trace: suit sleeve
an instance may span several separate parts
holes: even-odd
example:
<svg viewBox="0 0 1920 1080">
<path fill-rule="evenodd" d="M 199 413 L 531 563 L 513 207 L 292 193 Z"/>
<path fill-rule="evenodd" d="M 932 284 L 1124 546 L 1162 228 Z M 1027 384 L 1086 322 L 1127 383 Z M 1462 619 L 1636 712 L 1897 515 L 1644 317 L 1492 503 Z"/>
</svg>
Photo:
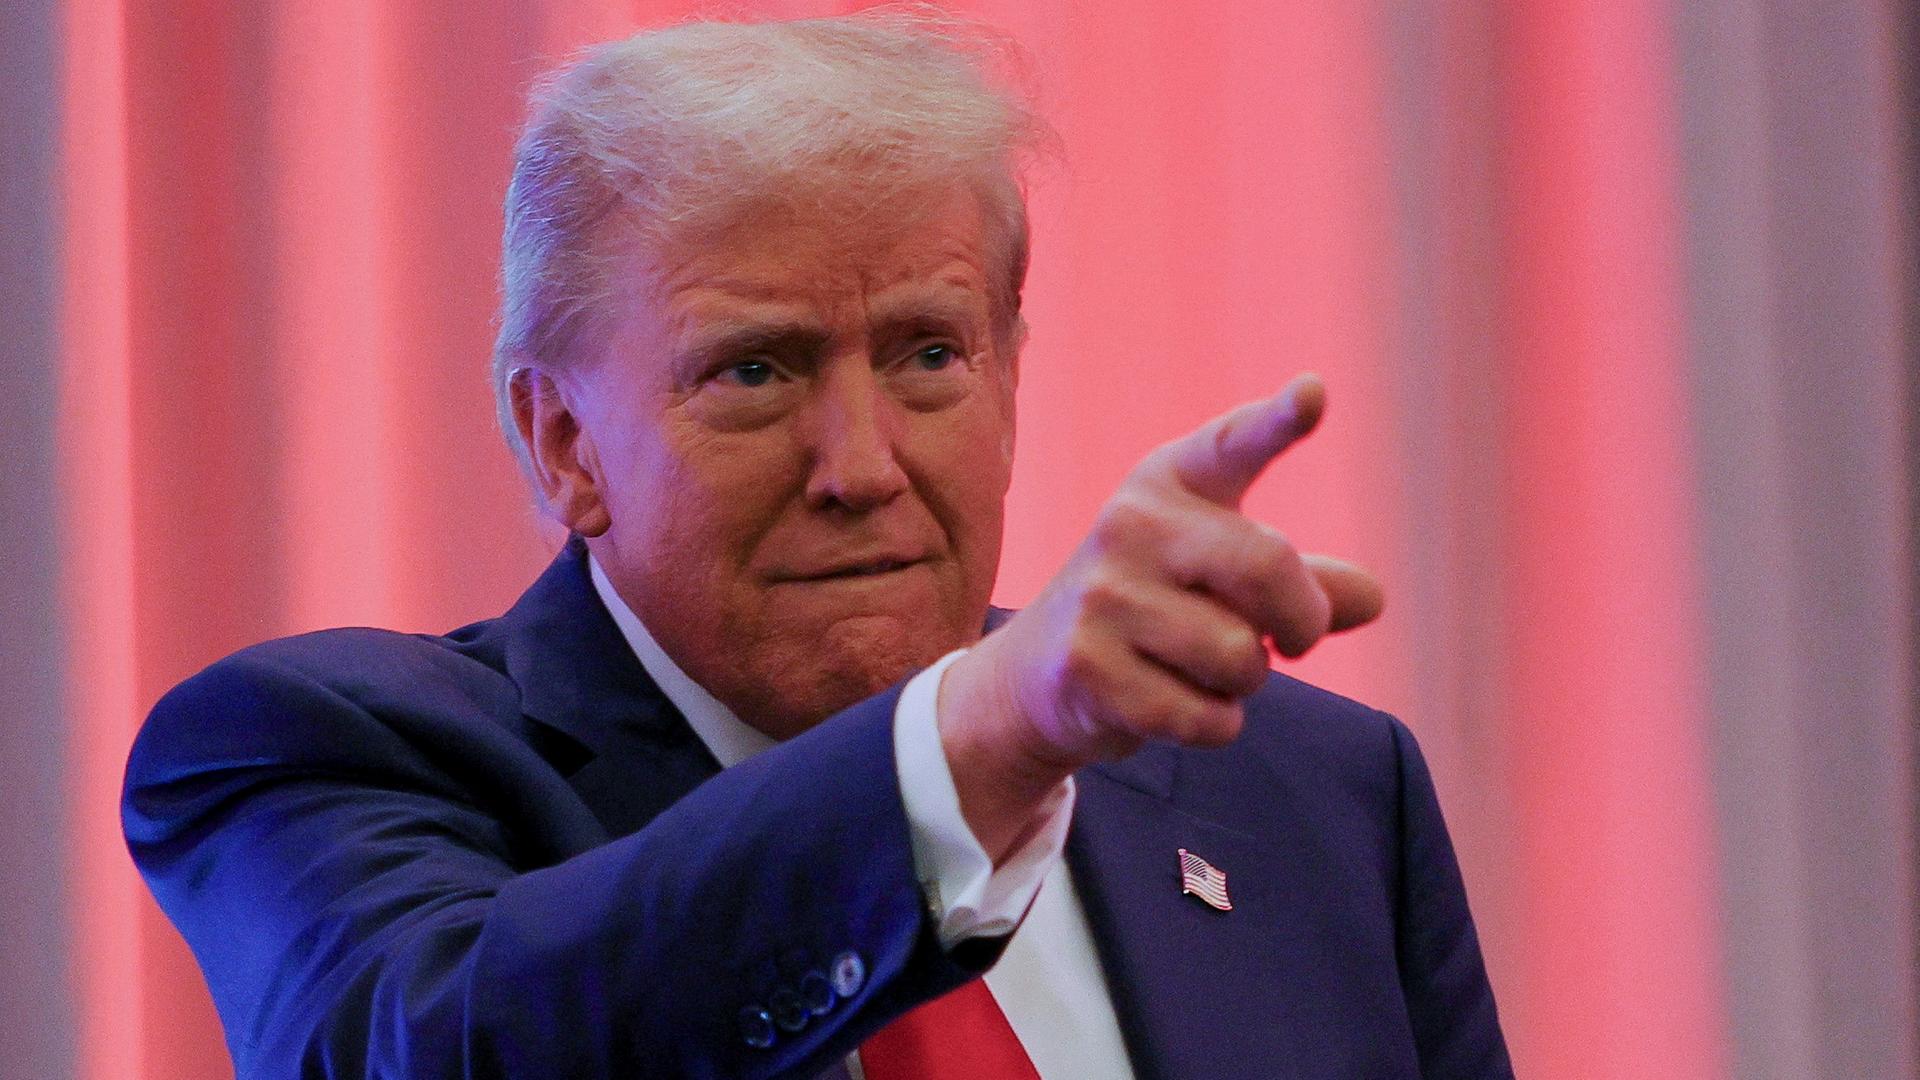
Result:
<svg viewBox="0 0 1920 1080">
<path fill-rule="evenodd" d="M 1397 950 L 1402 984 L 1424 1078 L 1428 1080 L 1491 1080 L 1513 1076 L 1462 879 L 1427 765 L 1414 737 L 1399 720 L 1388 717 L 1399 767 L 1400 828 Z"/>
<path fill-rule="evenodd" d="M 450 743 L 490 736 L 417 717 L 374 716 L 334 688 L 272 663 L 228 660 L 179 688 L 155 708 L 131 758 L 123 813 L 130 849 L 156 895 L 196 952 L 218 1004 L 241 1078 L 807 1077 L 827 1067 L 893 1016 L 974 976 L 998 955 L 995 942 L 949 954 L 940 949 L 915 878 L 892 751 L 893 694 L 884 694 L 753 760 L 706 781 L 638 832 L 557 861 L 540 851 L 542 831 L 591 828 L 591 822 L 538 822 L 545 799 L 522 792 L 517 809 L 486 776 L 448 764 L 532 753 L 501 731 L 498 743 L 450 752 Z"/>
</svg>

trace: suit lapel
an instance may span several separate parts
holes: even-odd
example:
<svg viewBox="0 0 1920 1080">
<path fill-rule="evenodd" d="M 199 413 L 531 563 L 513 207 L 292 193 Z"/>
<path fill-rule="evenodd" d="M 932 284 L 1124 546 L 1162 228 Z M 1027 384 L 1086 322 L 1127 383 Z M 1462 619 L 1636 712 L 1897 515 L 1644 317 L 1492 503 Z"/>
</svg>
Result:
<svg viewBox="0 0 1920 1080">
<path fill-rule="evenodd" d="M 1276 848 L 1183 806 L 1178 796 L 1183 765 L 1193 757 L 1156 744 L 1123 761 L 1078 772 L 1078 802 L 1066 852 L 1077 893 L 1088 918 L 1139 1080 L 1283 1080 L 1288 1063 L 1311 1059 L 1289 1040 L 1300 1037 L 1299 1025 L 1289 1024 L 1287 958 L 1300 932 L 1283 919 L 1285 892 L 1297 876 Z M 632 833 L 720 770 L 718 764 L 640 664 L 592 589 L 582 543 L 575 537 L 500 623 L 505 669 L 521 692 L 521 712 L 543 730 L 547 754 L 611 838 Z M 1185 847 L 1226 871 L 1235 910 L 1220 912 L 1181 892 L 1176 850 Z M 989 632 L 1010 614 L 995 608 L 988 616 Z"/>
<path fill-rule="evenodd" d="M 548 754 L 612 838 L 632 833 L 719 771 L 718 763 L 640 664 L 593 589 L 587 568 L 584 544 L 574 536 L 551 565 L 503 618 L 505 670 L 520 690 L 522 713 L 549 731 L 548 742 L 565 741 L 567 750 Z"/>
<path fill-rule="evenodd" d="M 1077 804 L 1066 848 L 1074 885 L 1090 923 L 1136 1075 L 1143 1079 L 1273 1080 L 1292 1075 L 1287 1064 L 1310 1059 L 1291 1043 L 1300 1033 L 1287 1021 L 1289 993 L 1285 959 L 1292 938 L 1281 914 L 1291 875 L 1278 852 L 1251 836 L 1183 809 L 1177 796 L 1183 756 L 1172 748 L 1155 745 L 1122 762 L 1092 767 L 1077 774 Z M 1233 911 L 1217 911 L 1182 891 L 1177 852 L 1185 847 L 1227 873 Z"/>
</svg>

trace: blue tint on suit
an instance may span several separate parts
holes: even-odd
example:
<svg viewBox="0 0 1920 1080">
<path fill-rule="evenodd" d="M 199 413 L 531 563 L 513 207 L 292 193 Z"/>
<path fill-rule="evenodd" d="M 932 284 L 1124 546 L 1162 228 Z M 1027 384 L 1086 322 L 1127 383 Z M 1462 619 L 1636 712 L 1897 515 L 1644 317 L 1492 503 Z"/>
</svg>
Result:
<svg viewBox="0 0 1920 1080">
<path fill-rule="evenodd" d="M 154 709 L 131 754 L 123 809 L 127 843 L 157 898 L 192 946 L 212 989 L 240 1077 L 574 1078 L 811 1076 L 891 1018 L 990 967 L 1002 943 L 978 940 L 943 953 L 916 882 L 890 738 L 896 687 L 725 773 L 642 669 L 595 595 L 576 539 L 507 614 L 439 637 L 347 628 L 269 642 L 226 658 L 169 693 Z M 1067 854 L 1137 1073 L 1143 1080 L 1511 1076 L 1462 884 L 1425 765 L 1408 731 L 1394 718 L 1278 674 L 1249 702 L 1246 734 L 1226 751 L 1150 747 L 1126 761 L 1083 769 Z M 819 1005 L 821 972 L 850 994 L 762 1048 L 757 1011 L 801 988 Z M 1220 913 L 1179 892 L 1178 847 L 1194 850 L 1228 872 L 1235 909 Z"/>
</svg>

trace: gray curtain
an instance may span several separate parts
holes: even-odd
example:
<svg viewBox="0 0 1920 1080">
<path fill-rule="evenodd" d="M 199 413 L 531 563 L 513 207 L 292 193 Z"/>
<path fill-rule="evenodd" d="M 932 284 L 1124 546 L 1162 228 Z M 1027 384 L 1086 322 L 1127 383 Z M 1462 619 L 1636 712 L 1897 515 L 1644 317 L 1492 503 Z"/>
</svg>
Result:
<svg viewBox="0 0 1920 1080">
<path fill-rule="evenodd" d="M 1915 535 L 1920 535 L 1920 361 L 1916 360 L 1920 275 L 1915 239 L 1920 7 L 1909 0 L 1688 0 L 1670 5 L 1683 187 L 1688 372 L 1706 631 L 1723 970 L 1733 1074 L 1746 1080 L 1920 1079 L 1916 725 L 1920 704 Z M 1514 898 L 1503 894 L 1502 742 L 1470 704 L 1473 688 L 1498 685 L 1499 627 L 1487 625 L 1501 571 L 1473 561 L 1492 547 L 1482 510 L 1502 501 L 1500 458 L 1499 295 L 1484 268 L 1500 244 L 1501 30 L 1523 7 L 1508 0 L 1418 0 L 1388 6 L 1402 278 L 1406 387 L 1420 409 L 1444 411 L 1447 446 L 1413 447 L 1408 460 L 1443 463 L 1408 479 L 1431 565 L 1406 605 L 1430 621 L 1415 637 L 1447 644 L 1421 659 L 1422 734 L 1454 775 L 1475 778 L 1448 791 L 1491 955 L 1514 948 L 1500 936 Z"/>
<path fill-rule="evenodd" d="M 57 361 L 56 112 L 59 81 L 57 11 L 53 0 L 9 0 L 0 6 L 0 1075 L 55 1078 L 70 1075 L 72 1025 L 67 977 L 64 802 L 60 651 L 54 475 Z"/>
</svg>

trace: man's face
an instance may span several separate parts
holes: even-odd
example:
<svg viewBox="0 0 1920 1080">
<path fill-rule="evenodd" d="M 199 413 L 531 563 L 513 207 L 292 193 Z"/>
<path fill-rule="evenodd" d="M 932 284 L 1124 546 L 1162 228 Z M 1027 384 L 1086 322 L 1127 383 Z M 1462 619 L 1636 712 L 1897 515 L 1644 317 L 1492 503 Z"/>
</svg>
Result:
<svg viewBox="0 0 1920 1080">
<path fill-rule="evenodd" d="M 588 543 L 617 589 L 680 667 L 751 724 L 786 738 L 978 637 L 997 567 L 1013 440 L 1014 356 L 1002 355 L 990 316 L 990 274 L 1000 268 L 976 199 L 958 189 L 934 211 L 884 230 L 773 214 L 738 222 L 698 248 L 639 257 L 607 354 L 570 379 L 572 400 L 610 527 Z"/>
</svg>

